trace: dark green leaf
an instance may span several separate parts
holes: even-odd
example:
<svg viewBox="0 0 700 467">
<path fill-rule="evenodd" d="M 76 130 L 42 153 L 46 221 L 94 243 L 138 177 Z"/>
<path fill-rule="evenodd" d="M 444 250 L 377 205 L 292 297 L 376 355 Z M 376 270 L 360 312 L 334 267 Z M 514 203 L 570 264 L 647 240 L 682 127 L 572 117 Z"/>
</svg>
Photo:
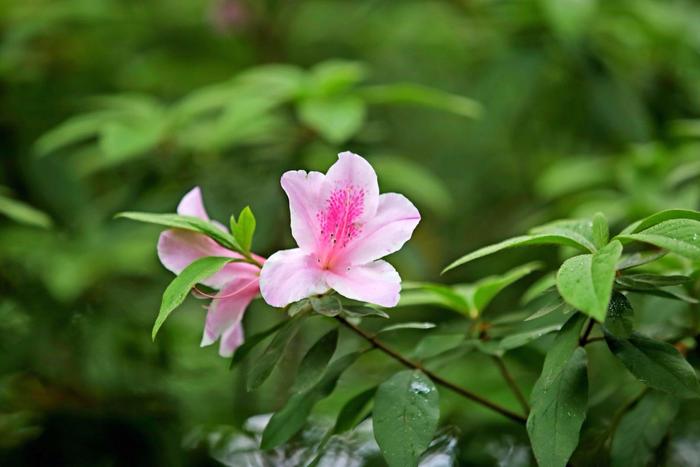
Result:
<svg viewBox="0 0 700 467">
<path fill-rule="evenodd" d="M 358 358 L 361 353 L 357 352 L 347 354 L 331 362 L 322 378 L 315 385 L 305 392 L 293 394 L 282 409 L 273 415 L 263 433 L 261 444 L 261 449 L 271 449 L 279 446 L 287 441 L 303 427 L 311 411 L 317 402 L 331 394 L 343 372 Z"/>
<path fill-rule="evenodd" d="M 533 391 L 533 404 L 527 422 L 527 429 L 535 456 L 540 466 L 547 467 L 564 467 L 578 445 L 581 426 L 586 416 L 588 395 L 587 362 L 585 349 L 578 347 L 564 363 L 560 370 L 543 384 L 538 384 Z"/>
<path fill-rule="evenodd" d="M 616 238 L 623 240 L 627 240 L 638 241 L 651 244 L 668 250 L 679 255 L 696 260 L 700 259 L 700 220 L 678 219 L 673 219 L 661 222 L 638 233 L 620 234 Z"/>
<path fill-rule="evenodd" d="M 367 416 L 368 412 L 367 408 L 374 397 L 378 387 L 373 387 L 356 395 L 346 402 L 341 409 L 337 417 L 336 422 L 332 430 L 332 434 L 339 434 L 351 430 L 361 421 Z"/>
<path fill-rule="evenodd" d="M 455 348 L 465 342 L 465 335 L 462 333 L 453 333 L 451 334 L 432 334 L 422 338 L 416 347 L 414 354 L 417 359 L 425 359 L 433 357 Z"/>
<path fill-rule="evenodd" d="M 676 285 L 693 280 L 686 276 L 667 276 L 647 274 L 640 274 L 638 275 L 626 275 L 617 277 L 615 281 L 619 289 L 650 295 L 658 296 L 678 300 L 684 301 L 688 303 L 698 303 L 698 300 L 688 295 L 683 288 Z"/>
<path fill-rule="evenodd" d="M 303 315 L 299 315 L 286 321 L 286 323 L 275 335 L 273 339 L 260 357 L 256 359 L 255 364 L 250 367 L 247 377 L 247 387 L 248 391 L 255 389 L 261 385 L 269 376 L 282 356 L 287 346 L 297 331 Z"/>
<path fill-rule="evenodd" d="M 231 230 L 235 239 L 237 242 L 245 252 L 250 252 L 252 246 L 252 242 L 256 227 L 256 220 L 249 206 L 246 206 L 241 212 L 237 221 L 232 215 L 231 220 Z"/>
<path fill-rule="evenodd" d="M 436 430 L 439 418 L 439 394 L 432 381 L 419 370 L 406 370 L 395 374 L 379 386 L 375 398 L 373 413 L 374 436 L 386 461 L 390 466 L 403 467 L 417 466 L 420 456 L 429 445 Z"/>
<path fill-rule="evenodd" d="M 242 252 L 241 247 L 232 236 L 215 225 L 211 223 L 193 216 L 183 216 L 175 214 L 159 214 L 135 212 L 124 212 L 116 215 L 115 218 L 124 218 L 146 223 L 150 223 L 167 227 L 180 229 L 202 233 L 208 236 L 224 247 L 235 251 Z"/>
<path fill-rule="evenodd" d="M 245 342 L 241 346 L 236 349 L 231 361 L 230 368 L 232 368 L 244 360 L 247 355 L 263 340 L 287 324 L 288 321 L 283 321 L 266 330 L 251 336 L 246 336 Z"/>
<path fill-rule="evenodd" d="M 593 248 L 592 244 L 585 246 L 567 236 L 560 233 L 546 234 L 540 234 L 526 235 L 512 238 L 493 245 L 481 248 L 460 258 L 449 265 L 441 272 L 443 274 L 455 268 L 474 260 L 511 248 L 536 245 L 563 245 L 588 250 L 589 246 Z"/>
<path fill-rule="evenodd" d="M 580 255 L 569 259 L 562 264 L 557 276 L 557 286 L 562 297 L 572 306 L 602 322 L 605 318 L 615 278 L 615 268 L 622 251 L 622 245 L 617 241 L 613 241 L 609 245 L 593 254 Z"/>
<path fill-rule="evenodd" d="M 293 393 L 304 392 L 314 386 L 321 378 L 325 372 L 326 368 L 336 349 L 338 340 L 338 330 L 337 328 L 330 331 L 323 336 L 311 347 L 302 360 L 296 375 L 295 382 L 291 389 Z"/>
<path fill-rule="evenodd" d="M 611 467 L 645 467 L 649 464 L 655 451 L 662 441 L 669 429 L 679 409 L 679 400 L 662 392 L 650 391 L 637 403 L 635 407 L 623 416 L 614 434 L 611 450 Z"/>
<path fill-rule="evenodd" d="M 627 338 L 634 332 L 634 312 L 632 306 L 624 295 L 618 292 L 613 292 L 610 302 L 606 319 L 604 325 L 607 331 L 617 337 L 622 338 Z"/>
<path fill-rule="evenodd" d="M 606 340 L 610 349 L 632 374 L 649 387 L 663 391 L 682 398 L 700 397 L 700 386 L 694 369 L 683 357 L 675 347 L 667 343 L 655 340 L 637 333 L 633 334 L 629 339 L 619 339 L 611 334 L 606 332 Z"/>
<path fill-rule="evenodd" d="M 196 260 L 186 267 L 168 286 L 164 292 L 161 303 L 160 309 L 152 331 L 152 337 L 154 340 L 160 328 L 171 313 L 174 310 L 184 301 L 193 287 L 198 283 L 211 276 L 217 272 L 234 259 L 227 257 L 204 257 Z"/>
<path fill-rule="evenodd" d="M 650 263 L 668 254 L 668 251 L 664 250 L 658 250 L 654 251 L 639 252 L 629 255 L 623 256 L 618 263 L 617 268 L 619 270 L 624 270 L 633 268 L 642 265 Z"/>
</svg>

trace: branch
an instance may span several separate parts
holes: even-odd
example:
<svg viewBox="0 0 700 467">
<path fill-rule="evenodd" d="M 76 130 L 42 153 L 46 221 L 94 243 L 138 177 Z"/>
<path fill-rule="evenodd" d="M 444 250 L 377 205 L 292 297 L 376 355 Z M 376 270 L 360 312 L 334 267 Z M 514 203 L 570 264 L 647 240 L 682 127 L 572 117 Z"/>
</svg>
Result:
<svg viewBox="0 0 700 467">
<path fill-rule="evenodd" d="M 525 414 L 529 414 L 530 408 L 526 398 L 524 396 L 513 377 L 508 370 L 502 357 L 495 355 L 494 354 L 493 359 L 496 363 L 503 377 L 511 389 L 516 398 L 520 404 L 523 408 Z"/>
<path fill-rule="evenodd" d="M 486 399 L 470 391 L 442 378 L 424 367 L 419 363 L 411 361 L 392 349 L 388 347 L 378 339 L 351 323 L 341 316 L 335 316 L 336 320 L 370 343 L 373 347 L 378 349 L 402 364 L 408 368 L 420 370 L 429 377 L 436 383 L 460 395 L 494 411 L 520 424 L 525 424 L 526 418 L 523 416 Z"/>
</svg>

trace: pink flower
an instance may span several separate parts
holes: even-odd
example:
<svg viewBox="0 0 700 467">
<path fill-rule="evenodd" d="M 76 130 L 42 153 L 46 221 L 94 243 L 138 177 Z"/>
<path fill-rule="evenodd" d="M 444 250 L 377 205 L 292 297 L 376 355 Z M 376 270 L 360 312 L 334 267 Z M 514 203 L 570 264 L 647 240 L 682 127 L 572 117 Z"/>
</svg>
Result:
<svg viewBox="0 0 700 467">
<path fill-rule="evenodd" d="M 281 184 L 289 199 L 292 234 L 300 248 L 280 251 L 272 255 L 263 266 L 260 278 L 261 293 L 266 302 L 273 306 L 282 307 L 307 297 L 333 289 L 345 297 L 389 307 L 397 305 L 399 298 L 401 280 L 395 269 L 381 258 L 400 249 L 411 236 L 420 219 L 420 213 L 409 200 L 400 194 L 388 193 L 380 195 L 375 171 L 363 157 L 345 151 L 325 175 L 318 172 L 290 171 L 282 175 Z"/>
<path fill-rule="evenodd" d="M 241 321 L 246 308 L 259 292 L 259 268 L 253 264 L 236 262 L 228 264 L 218 272 L 202 283 L 219 290 L 209 306 L 201 346 L 207 346 L 221 338 L 219 352 L 221 356 L 230 356 L 245 341 Z M 239 253 L 228 250 L 205 235 L 194 232 L 173 229 L 165 231 L 160 236 L 157 249 L 159 258 L 162 264 L 173 273 L 178 274 L 195 260 L 207 256 L 223 256 L 235 258 L 243 258 Z M 199 187 L 195 187 L 183 197 L 177 208 L 178 214 L 193 216 L 209 221 L 207 213 L 204 207 Z M 254 254 L 255 259 L 262 263 L 264 259 Z M 222 225 L 213 220 L 223 230 L 227 229 Z"/>
</svg>

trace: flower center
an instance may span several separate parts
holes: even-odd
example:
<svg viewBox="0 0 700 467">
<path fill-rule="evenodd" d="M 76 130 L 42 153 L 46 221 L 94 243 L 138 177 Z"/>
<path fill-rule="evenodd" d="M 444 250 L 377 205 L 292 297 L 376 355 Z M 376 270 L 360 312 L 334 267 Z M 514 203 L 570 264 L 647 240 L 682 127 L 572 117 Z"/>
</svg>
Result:
<svg viewBox="0 0 700 467">
<path fill-rule="evenodd" d="M 356 220 L 363 214 L 365 190 L 353 185 L 347 185 L 332 191 L 323 210 L 317 213 L 321 233 L 318 260 L 322 268 L 329 269 L 335 253 L 339 250 L 345 248 L 349 242 L 360 234 L 362 227 Z"/>
</svg>

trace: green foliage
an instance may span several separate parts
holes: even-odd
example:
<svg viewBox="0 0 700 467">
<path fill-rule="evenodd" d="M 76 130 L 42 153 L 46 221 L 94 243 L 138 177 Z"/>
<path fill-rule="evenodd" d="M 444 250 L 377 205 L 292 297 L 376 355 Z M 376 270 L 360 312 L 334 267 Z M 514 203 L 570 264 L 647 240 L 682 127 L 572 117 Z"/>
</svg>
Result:
<svg viewBox="0 0 700 467">
<path fill-rule="evenodd" d="M 333 329 L 320 338 L 309 350 L 301 361 L 294 384 L 291 390 L 294 393 L 304 392 L 316 384 L 324 374 L 326 367 L 331 359 L 336 349 L 338 341 L 338 329 Z"/>
<path fill-rule="evenodd" d="M 170 315 L 186 298 L 192 289 L 196 284 L 213 275 L 234 259 L 227 257 L 203 257 L 193 262 L 189 265 L 178 275 L 173 280 L 164 291 L 159 312 L 152 330 L 152 337 L 154 340 L 159 330 Z"/>
<path fill-rule="evenodd" d="M 643 467 L 649 465 L 655 450 L 659 446 L 666 435 L 679 409 L 679 401 L 671 396 L 658 391 L 648 391 L 635 406 L 622 417 L 615 432 L 611 449 L 611 465 L 615 467 Z"/>
<path fill-rule="evenodd" d="M 232 215 L 231 220 L 231 231 L 238 245 L 240 245 L 243 252 L 250 253 L 254 234 L 256 227 L 256 221 L 254 215 L 249 207 L 245 207 L 241 212 L 237 221 Z"/>
<path fill-rule="evenodd" d="M 380 385 L 376 393 L 373 414 L 373 424 L 375 436 L 384 457 L 390 466 L 417 466 L 420 456 L 427 448 L 436 430 L 439 418 L 439 395 L 432 381 L 418 370 L 406 370 L 396 374 Z"/>
<path fill-rule="evenodd" d="M 595 253 L 581 255 L 571 258 L 564 262 L 557 273 L 557 287 L 562 296 L 569 304 L 600 321 L 604 321 L 607 311 L 613 287 L 615 276 L 615 269 L 622 251 L 622 246 L 618 241 L 614 241 Z"/>
<path fill-rule="evenodd" d="M 260 356 L 256 359 L 255 364 L 250 367 L 247 376 L 247 389 L 250 391 L 257 388 L 266 381 L 276 366 L 283 355 L 286 348 L 297 332 L 303 315 L 299 315 L 294 318 L 287 321 L 274 336 L 272 340 Z"/>
<path fill-rule="evenodd" d="M 19 223 L 36 226 L 39 227 L 48 228 L 52 226 L 52 222 L 50 217 L 44 213 L 24 203 L 0 194 L 0 213 Z"/>
</svg>

